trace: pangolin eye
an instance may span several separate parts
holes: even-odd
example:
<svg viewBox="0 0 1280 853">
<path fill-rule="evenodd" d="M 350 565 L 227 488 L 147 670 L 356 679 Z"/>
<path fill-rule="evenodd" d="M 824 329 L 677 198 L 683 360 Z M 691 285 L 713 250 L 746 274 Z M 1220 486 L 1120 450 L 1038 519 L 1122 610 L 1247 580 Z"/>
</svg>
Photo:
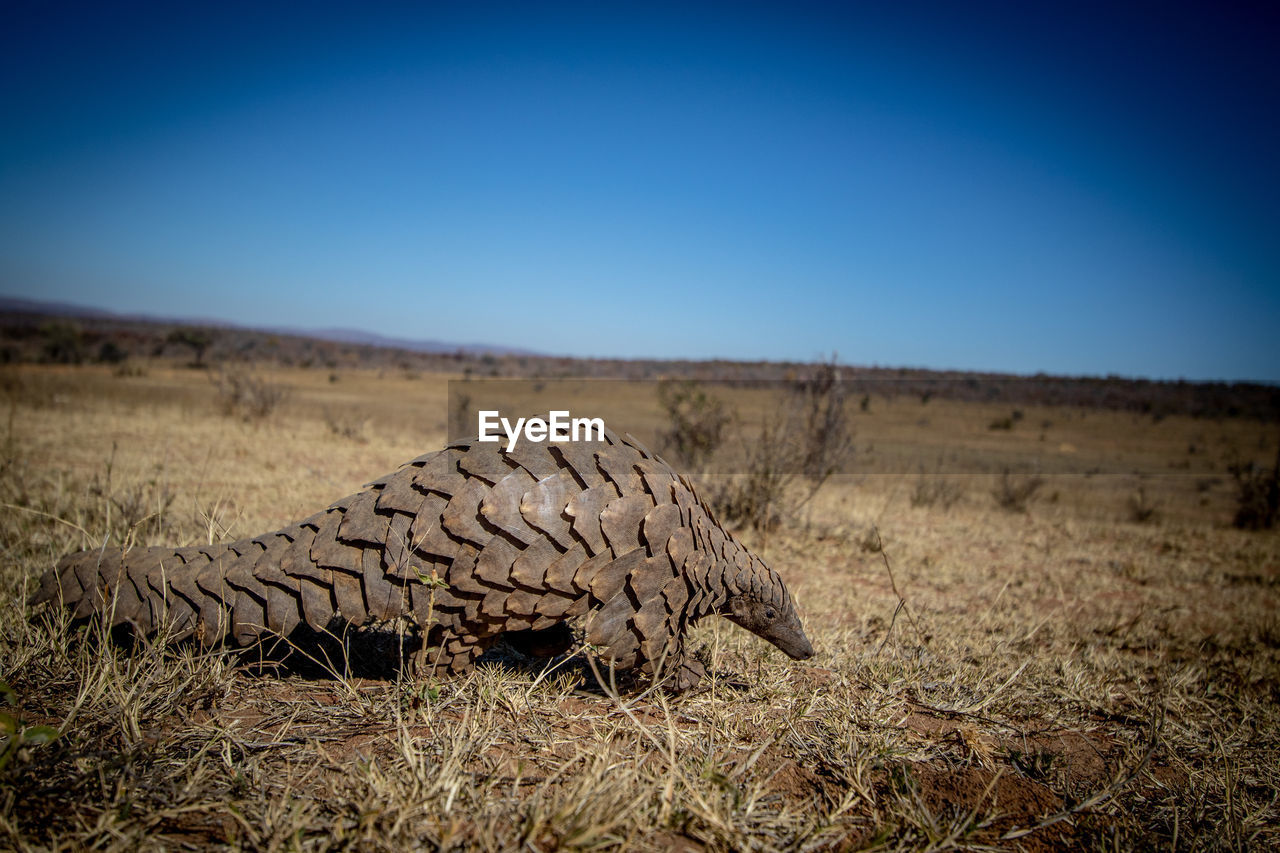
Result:
<svg viewBox="0 0 1280 853">
<path fill-rule="evenodd" d="M 765 609 L 765 615 L 767 619 L 772 619 L 776 617 L 776 613 L 774 609 L 770 607 Z"/>
</svg>

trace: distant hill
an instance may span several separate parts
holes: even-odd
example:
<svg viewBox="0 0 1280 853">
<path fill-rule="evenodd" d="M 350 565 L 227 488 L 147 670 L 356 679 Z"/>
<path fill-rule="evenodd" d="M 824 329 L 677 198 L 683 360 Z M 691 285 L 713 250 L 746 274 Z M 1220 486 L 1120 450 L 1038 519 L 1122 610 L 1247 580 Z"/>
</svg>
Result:
<svg viewBox="0 0 1280 853">
<path fill-rule="evenodd" d="M 259 327 L 203 318 L 187 318 L 140 314 L 122 314 L 94 307 L 62 302 L 33 300 L 19 297 L 0 295 L 0 313 L 102 320 L 151 324 L 236 329 L 401 350 L 428 353 L 453 353 L 538 356 L 534 351 L 483 343 L 458 343 L 427 339 L 394 338 L 358 329 L 340 328 L 312 329 L 279 326 Z"/>
<path fill-rule="evenodd" d="M 707 383 L 775 383 L 790 389 L 822 377 L 823 366 L 814 363 L 573 358 L 543 355 L 503 346 L 392 338 L 356 329 L 250 328 L 220 321 L 119 314 L 84 306 L 0 296 L 0 363 L 116 364 L 127 370 L 132 363 L 161 360 L 202 368 L 237 362 L 254 362 L 330 370 L 356 368 L 444 373 L 475 378 L 585 378 L 639 380 L 684 379 Z M 918 399 L 923 407 L 934 397 L 1009 406 L 1009 424 L 1021 417 L 1020 405 L 1041 405 L 1130 411 L 1157 419 L 1176 414 L 1216 418 L 1245 418 L 1280 422 L 1280 386 L 1256 383 L 1157 381 L 1119 377 L 1018 376 L 1005 374 L 840 365 L 836 371 L 847 399 L 869 404 L 872 397 Z"/>
</svg>

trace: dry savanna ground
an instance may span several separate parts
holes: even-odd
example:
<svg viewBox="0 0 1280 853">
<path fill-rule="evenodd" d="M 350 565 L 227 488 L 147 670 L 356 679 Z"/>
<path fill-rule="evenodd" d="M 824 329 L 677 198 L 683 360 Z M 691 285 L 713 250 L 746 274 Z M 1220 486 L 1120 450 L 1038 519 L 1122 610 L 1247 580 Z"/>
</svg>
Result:
<svg viewBox="0 0 1280 853">
<path fill-rule="evenodd" d="M 334 654 L 264 666 L 253 652 L 105 642 L 98 629 L 25 604 L 37 578 L 68 550 L 112 544 L 200 544 L 264 532 L 305 516 L 446 440 L 446 376 L 293 369 L 258 374 L 288 391 L 278 398 L 260 384 L 157 363 L 142 372 L 93 367 L 13 367 L 0 372 L 0 546 L 0 672 L 5 735 L 0 767 L 0 847 L 20 849 L 657 849 L 1256 849 L 1280 847 L 1280 620 L 1280 538 L 1233 529 L 1232 461 L 1274 458 L 1275 425 L 1065 409 L 1020 409 L 903 397 L 852 401 L 856 451 L 851 466 L 775 532 L 739 534 L 787 579 L 818 655 L 799 664 L 721 618 L 706 619 L 693 633 L 712 674 L 701 690 L 684 696 L 598 685 L 580 653 L 543 665 L 500 648 L 467 679 L 419 683 L 401 672 L 394 625 L 352 631 Z M 1001 508 L 994 492 L 1042 478 L 1022 507 Z M 656 402 L 636 400 L 636 435 L 661 429 Z M 732 390 L 730 403 L 746 413 L 766 405 Z"/>
</svg>

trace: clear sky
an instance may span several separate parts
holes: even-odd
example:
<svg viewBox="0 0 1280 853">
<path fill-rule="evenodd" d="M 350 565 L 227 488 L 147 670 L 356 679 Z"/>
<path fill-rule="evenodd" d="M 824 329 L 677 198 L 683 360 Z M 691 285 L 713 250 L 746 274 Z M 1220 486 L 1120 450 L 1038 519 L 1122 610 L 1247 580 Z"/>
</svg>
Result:
<svg viewBox="0 0 1280 853">
<path fill-rule="evenodd" d="M 351 5 L 247 3 L 84 4 L 16 0 L 1 27 L 0 294 L 248 324 L 361 328 L 392 336 L 483 342 L 570 355 L 809 360 L 835 351 L 848 363 L 1053 373 L 1280 380 L 1280 7 L 1275 2 L 750 4 L 580 3 Z"/>
</svg>

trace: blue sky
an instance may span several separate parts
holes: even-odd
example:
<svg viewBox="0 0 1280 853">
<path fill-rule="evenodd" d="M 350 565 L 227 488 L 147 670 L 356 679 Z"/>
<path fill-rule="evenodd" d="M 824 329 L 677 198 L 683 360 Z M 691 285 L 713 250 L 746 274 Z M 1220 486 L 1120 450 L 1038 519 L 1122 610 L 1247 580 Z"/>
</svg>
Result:
<svg viewBox="0 0 1280 853">
<path fill-rule="evenodd" d="M 1051 373 L 1280 380 L 1280 14 L 1273 3 L 1187 4 L 840 4 L 370 4 L 344 9 L 316 4 L 70 5 L 21 0 L 0 35 L 4 132 L 0 137 L 0 293 L 250 324 L 362 328 L 393 336 L 490 343 L 581 356 L 810 360 L 835 351 L 846 363 Z"/>
</svg>

